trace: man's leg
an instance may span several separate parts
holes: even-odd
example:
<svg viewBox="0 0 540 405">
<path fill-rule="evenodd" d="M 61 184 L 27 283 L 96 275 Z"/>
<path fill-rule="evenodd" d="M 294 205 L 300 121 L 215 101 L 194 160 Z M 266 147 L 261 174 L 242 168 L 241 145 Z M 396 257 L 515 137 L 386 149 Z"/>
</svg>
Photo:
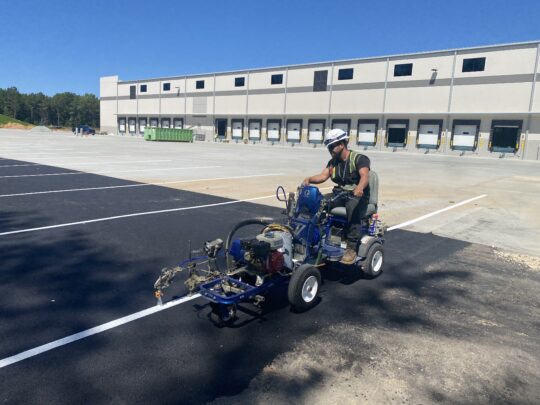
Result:
<svg viewBox="0 0 540 405">
<path fill-rule="evenodd" d="M 368 201 L 364 198 L 360 198 L 352 197 L 346 202 L 347 220 L 348 222 L 347 233 L 349 237 L 359 239 L 361 235 L 360 232 L 361 220 L 365 217 L 367 210 L 368 205 Z"/>
<path fill-rule="evenodd" d="M 361 237 L 360 227 L 361 225 L 361 221 L 365 216 L 368 204 L 366 200 L 353 197 L 346 202 L 347 220 L 348 224 L 346 229 L 347 245 L 347 249 L 341 261 L 343 264 L 353 264 L 357 257 L 356 253 L 358 242 Z"/>
</svg>

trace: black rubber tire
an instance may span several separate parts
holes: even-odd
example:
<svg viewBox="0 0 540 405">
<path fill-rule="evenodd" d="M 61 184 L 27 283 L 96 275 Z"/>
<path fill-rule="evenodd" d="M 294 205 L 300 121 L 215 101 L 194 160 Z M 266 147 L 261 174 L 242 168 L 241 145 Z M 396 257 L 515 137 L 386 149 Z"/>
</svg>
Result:
<svg viewBox="0 0 540 405">
<path fill-rule="evenodd" d="M 211 303 L 212 312 L 217 319 L 217 324 L 222 327 L 231 326 L 234 324 L 237 319 L 236 314 L 236 305 L 232 304 L 233 305 L 227 305 Z"/>
<path fill-rule="evenodd" d="M 321 278 L 320 271 L 315 267 L 304 264 L 294 271 L 291 277 L 288 287 L 288 300 L 293 310 L 297 312 L 303 312 L 308 310 L 317 304 L 318 300 L 318 294 L 320 290 L 321 282 Z M 310 277 L 314 277 L 316 280 L 316 287 L 317 289 L 314 297 L 307 301 L 304 298 L 302 292 L 304 284 Z"/>
<path fill-rule="evenodd" d="M 384 246 L 380 243 L 374 243 L 369 249 L 366 258 L 362 263 L 363 272 L 368 276 L 372 278 L 378 277 L 383 271 L 384 267 Z M 380 264 L 377 264 L 378 260 L 375 258 L 376 254 L 382 260 Z"/>
</svg>

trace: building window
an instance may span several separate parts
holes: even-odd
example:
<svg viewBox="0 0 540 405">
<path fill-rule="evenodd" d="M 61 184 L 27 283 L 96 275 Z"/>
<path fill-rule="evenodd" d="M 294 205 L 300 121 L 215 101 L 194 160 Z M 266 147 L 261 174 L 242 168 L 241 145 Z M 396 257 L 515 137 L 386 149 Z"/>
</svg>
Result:
<svg viewBox="0 0 540 405">
<path fill-rule="evenodd" d="M 146 93 L 147 91 L 147 85 L 145 84 L 141 85 L 140 86 L 140 92 L 142 93 Z"/>
<path fill-rule="evenodd" d="M 407 63 L 409 64 L 396 64 L 394 67 L 394 77 L 401 76 L 411 76 L 412 74 L 413 64 L 411 63 Z"/>
<path fill-rule="evenodd" d="M 326 70 L 322 71 L 315 71 L 314 74 L 314 80 L 313 91 L 315 92 L 326 91 L 327 89 L 327 84 L 328 72 L 329 71 Z"/>
<path fill-rule="evenodd" d="M 339 69 L 338 74 L 338 80 L 349 80 L 353 79 L 353 68 L 348 68 L 346 69 Z"/>
<path fill-rule="evenodd" d="M 133 85 L 131 86 L 130 87 L 130 99 L 135 99 L 136 97 L 136 87 L 137 86 Z"/>
<path fill-rule="evenodd" d="M 273 85 L 278 84 L 282 84 L 283 82 L 283 74 L 275 74 L 271 75 L 271 84 Z"/>
<path fill-rule="evenodd" d="M 245 77 L 239 77 L 235 78 L 235 87 L 243 87 L 245 84 Z"/>
<path fill-rule="evenodd" d="M 204 80 L 197 80 L 196 83 L 196 89 L 204 89 L 204 84 L 205 86 Z"/>
<path fill-rule="evenodd" d="M 480 57 L 482 58 L 474 58 L 464 59 L 463 61 L 462 72 L 469 72 L 484 71 L 486 58 L 484 57 Z"/>
<path fill-rule="evenodd" d="M 171 87 L 170 83 L 163 83 L 163 91 L 170 91 Z"/>
</svg>

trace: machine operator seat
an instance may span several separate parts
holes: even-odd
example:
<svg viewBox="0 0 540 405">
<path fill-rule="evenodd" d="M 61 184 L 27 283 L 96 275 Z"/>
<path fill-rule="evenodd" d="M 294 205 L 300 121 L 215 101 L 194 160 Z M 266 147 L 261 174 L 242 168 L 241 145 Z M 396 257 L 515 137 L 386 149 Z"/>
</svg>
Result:
<svg viewBox="0 0 540 405">
<path fill-rule="evenodd" d="M 377 212 L 378 196 L 378 186 L 379 182 L 377 173 L 370 169 L 369 176 L 369 182 L 368 184 L 370 192 L 370 196 L 369 201 L 366 212 L 364 217 L 369 217 Z M 331 210 L 330 214 L 337 216 L 346 218 L 346 207 L 336 207 Z"/>
</svg>

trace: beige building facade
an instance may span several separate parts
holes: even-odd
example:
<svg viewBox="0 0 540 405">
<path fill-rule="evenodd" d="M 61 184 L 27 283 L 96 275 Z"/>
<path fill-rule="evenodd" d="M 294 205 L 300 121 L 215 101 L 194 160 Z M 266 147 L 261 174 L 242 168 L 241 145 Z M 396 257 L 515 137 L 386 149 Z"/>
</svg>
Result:
<svg viewBox="0 0 540 405">
<path fill-rule="evenodd" d="M 539 57 L 540 41 L 532 42 L 379 57 L 207 74 L 124 81 L 115 76 L 102 77 L 100 83 L 101 131 L 129 136 L 142 136 L 146 127 L 193 128 L 196 133 L 205 134 L 207 140 L 236 142 L 295 143 L 318 146 L 329 129 L 338 127 L 347 131 L 356 149 L 398 150 L 413 153 L 468 154 L 501 158 L 540 160 L 540 92 L 537 85 L 540 75 Z"/>
</svg>

